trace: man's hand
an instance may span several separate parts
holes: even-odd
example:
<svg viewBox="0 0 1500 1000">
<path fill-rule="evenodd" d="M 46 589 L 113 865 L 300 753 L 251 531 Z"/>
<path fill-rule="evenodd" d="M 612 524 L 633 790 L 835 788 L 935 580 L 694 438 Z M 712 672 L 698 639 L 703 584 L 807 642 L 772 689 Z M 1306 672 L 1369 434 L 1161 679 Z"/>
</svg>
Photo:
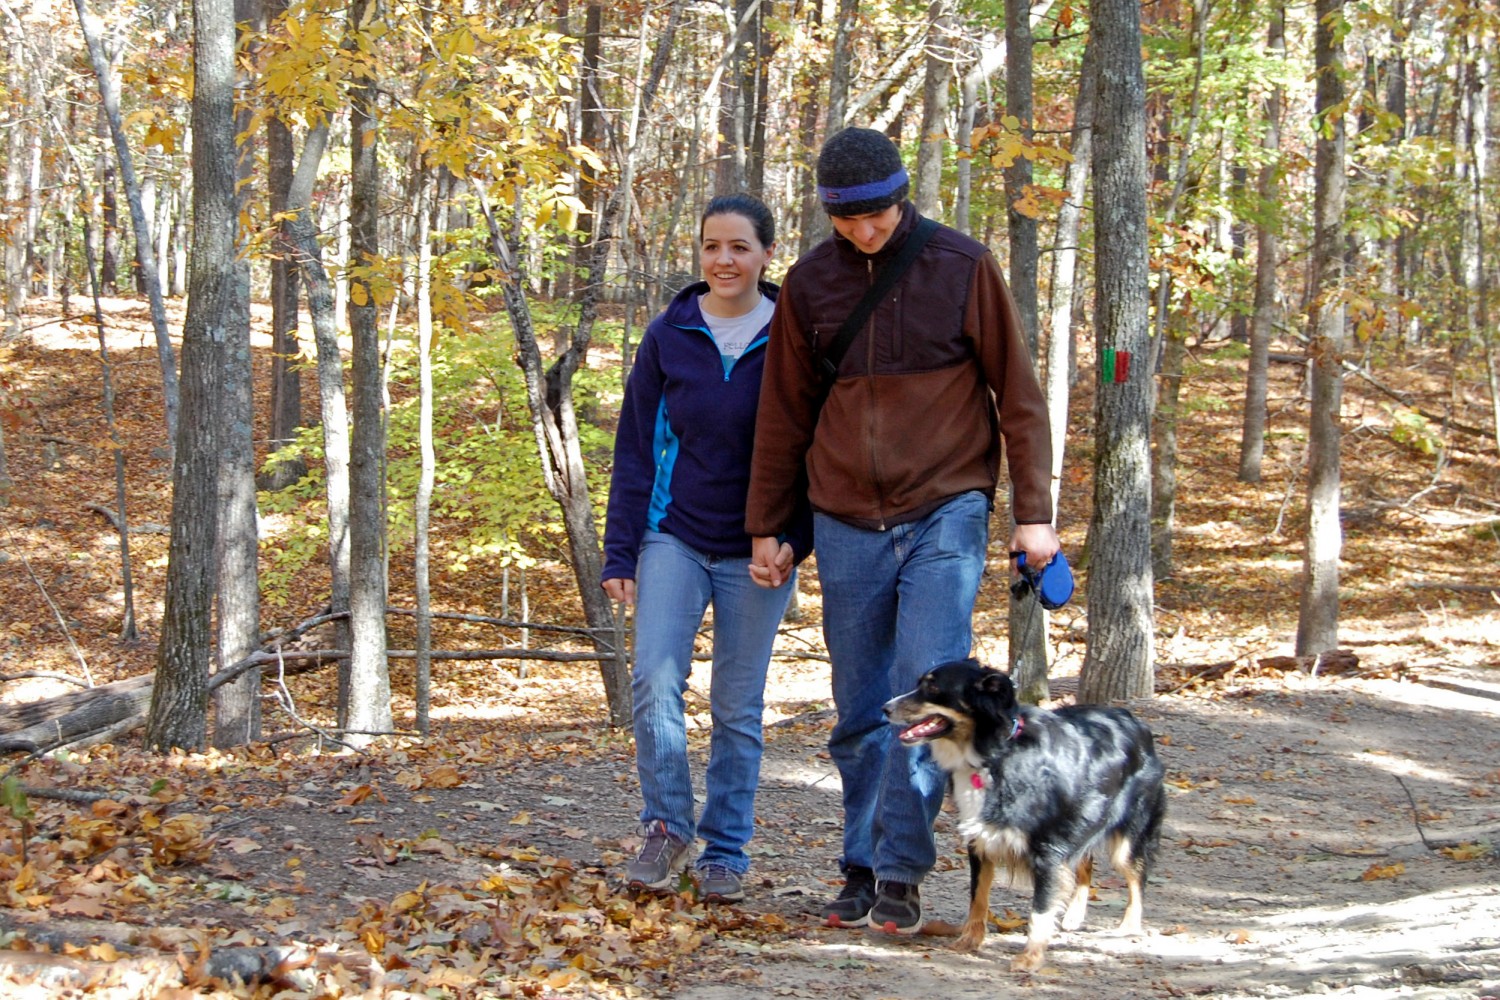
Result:
<svg viewBox="0 0 1500 1000">
<path fill-rule="evenodd" d="M 613 602 L 623 602 L 630 606 L 635 603 L 636 591 L 636 581 L 632 579 L 623 579 L 617 578 L 602 581 L 602 587 Z"/>
<path fill-rule="evenodd" d="M 1060 540 L 1051 524 L 1025 524 L 1016 526 L 1010 539 L 1009 549 L 1011 553 L 1023 552 L 1026 557 L 1026 564 L 1030 569 L 1039 571 L 1049 563 L 1060 550 Z"/>
<path fill-rule="evenodd" d="M 757 585 L 770 589 L 780 587 L 789 577 L 793 568 L 794 554 L 790 545 L 773 537 L 755 537 L 752 544 L 752 554 L 749 572 L 752 579 Z"/>
</svg>

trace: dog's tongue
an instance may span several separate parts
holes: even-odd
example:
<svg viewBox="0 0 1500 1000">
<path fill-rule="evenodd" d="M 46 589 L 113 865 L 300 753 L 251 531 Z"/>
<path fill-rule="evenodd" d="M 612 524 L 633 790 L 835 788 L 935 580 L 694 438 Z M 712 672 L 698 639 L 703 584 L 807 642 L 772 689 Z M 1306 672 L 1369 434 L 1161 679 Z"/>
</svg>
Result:
<svg viewBox="0 0 1500 1000">
<path fill-rule="evenodd" d="M 901 733 L 902 740 L 912 740 L 921 739 L 944 731 L 947 726 L 947 721 L 940 716 L 932 716 L 909 727 Z"/>
</svg>

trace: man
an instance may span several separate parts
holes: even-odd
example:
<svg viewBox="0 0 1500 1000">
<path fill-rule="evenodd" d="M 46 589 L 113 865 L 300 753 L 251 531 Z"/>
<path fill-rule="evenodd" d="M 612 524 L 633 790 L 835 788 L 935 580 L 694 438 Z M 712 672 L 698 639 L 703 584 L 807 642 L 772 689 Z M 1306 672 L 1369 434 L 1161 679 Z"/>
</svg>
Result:
<svg viewBox="0 0 1500 1000">
<path fill-rule="evenodd" d="M 924 748 L 908 749 L 895 739 L 881 711 L 885 700 L 909 690 L 931 666 L 970 655 L 972 612 L 986 558 L 988 527 L 1004 440 L 1015 528 L 1008 548 L 1043 568 L 1060 549 L 1051 521 L 1049 420 L 1013 302 L 995 257 L 980 243 L 940 225 L 892 291 L 880 301 L 841 359 L 831 386 L 824 385 L 819 361 L 842 324 L 918 223 L 900 153 L 886 135 L 850 127 L 827 140 L 817 160 L 818 193 L 835 231 L 789 269 L 776 307 L 757 418 L 746 526 L 755 539 L 750 573 L 762 586 L 777 586 L 790 571 L 777 538 L 789 527 L 802 487 L 814 506 L 818 569 L 838 719 L 829 746 L 842 778 L 844 803 L 843 891 L 821 911 L 828 923 L 911 935 L 923 926 L 918 886 L 937 859 L 932 829 L 945 791 L 945 777 Z"/>
</svg>

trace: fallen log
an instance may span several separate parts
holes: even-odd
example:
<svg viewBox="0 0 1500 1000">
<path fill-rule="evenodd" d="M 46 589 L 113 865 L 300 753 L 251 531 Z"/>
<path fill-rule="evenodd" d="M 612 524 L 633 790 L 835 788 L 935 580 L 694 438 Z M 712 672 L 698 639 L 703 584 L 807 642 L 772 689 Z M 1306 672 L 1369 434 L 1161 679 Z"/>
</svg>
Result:
<svg viewBox="0 0 1500 1000">
<path fill-rule="evenodd" d="M 1337 649 L 1314 655 L 1294 656 L 1277 656 L 1258 659 L 1256 664 L 1264 669 L 1285 672 L 1299 671 L 1313 675 L 1351 673 L 1357 671 L 1359 666 L 1359 656 L 1348 649 Z"/>
<path fill-rule="evenodd" d="M 64 744 L 85 735 L 111 727 L 146 711 L 149 707 L 153 677 L 143 675 L 41 701 L 0 708 L 0 751 L 35 751 L 42 748 Z"/>
</svg>

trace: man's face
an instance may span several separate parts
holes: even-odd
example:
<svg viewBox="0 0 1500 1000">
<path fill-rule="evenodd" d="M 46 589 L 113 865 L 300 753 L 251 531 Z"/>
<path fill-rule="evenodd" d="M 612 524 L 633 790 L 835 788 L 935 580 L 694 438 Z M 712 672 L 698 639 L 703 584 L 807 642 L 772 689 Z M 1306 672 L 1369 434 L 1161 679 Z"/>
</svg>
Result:
<svg viewBox="0 0 1500 1000">
<path fill-rule="evenodd" d="M 901 205 L 897 203 L 879 212 L 847 216 L 830 216 L 833 228 L 842 236 L 850 241 L 857 249 L 866 254 L 874 254 L 884 246 L 901 220 Z"/>
</svg>

